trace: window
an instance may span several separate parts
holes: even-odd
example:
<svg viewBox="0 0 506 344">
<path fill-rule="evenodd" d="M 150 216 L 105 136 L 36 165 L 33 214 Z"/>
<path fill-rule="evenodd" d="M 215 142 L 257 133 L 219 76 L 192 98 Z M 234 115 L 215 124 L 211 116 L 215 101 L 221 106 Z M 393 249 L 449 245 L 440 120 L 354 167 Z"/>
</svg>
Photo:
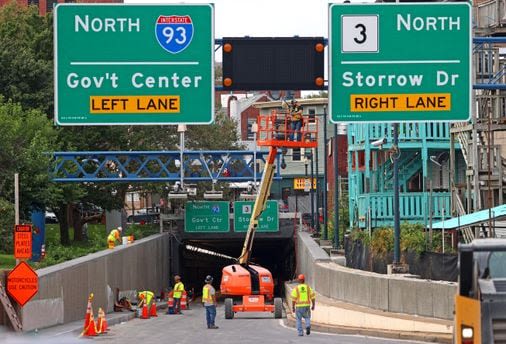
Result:
<svg viewBox="0 0 506 344">
<path fill-rule="evenodd" d="M 254 139 L 254 134 L 252 131 L 252 124 L 256 122 L 256 118 L 248 118 L 247 121 L 247 140 L 253 141 Z"/>
<path fill-rule="evenodd" d="M 313 108 L 309 108 L 307 114 L 309 119 L 309 123 L 315 123 L 315 118 L 316 110 Z"/>
<path fill-rule="evenodd" d="M 301 148 L 293 148 L 292 151 L 292 161 L 302 161 L 302 155 Z"/>
<path fill-rule="evenodd" d="M 46 5 L 46 10 L 47 12 L 51 12 L 53 9 L 55 5 L 56 7 L 57 1 L 58 0 L 47 0 Z"/>
</svg>

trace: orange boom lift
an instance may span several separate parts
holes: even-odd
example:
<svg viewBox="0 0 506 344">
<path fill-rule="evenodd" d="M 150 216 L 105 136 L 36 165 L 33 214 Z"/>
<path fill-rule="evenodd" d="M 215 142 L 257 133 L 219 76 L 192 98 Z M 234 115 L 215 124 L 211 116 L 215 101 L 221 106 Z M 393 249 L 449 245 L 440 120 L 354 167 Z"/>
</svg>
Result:
<svg viewBox="0 0 506 344">
<path fill-rule="evenodd" d="M 317 135 L 318 123 L 316 117 L 309 119 L 304 115 L 300 131 L 294 132 L 290 129 L 290 123 L 289 114 L 272 111 L 270 115 L 259 115 L 258 120 L 258 146 L 269 146 L 269 154 L 265 163 L 263 175 L 253 209 L 242 251 L 237 264 L 230 265 L 223 268 L 220 290 L 225 297 L 225 319 L 232 319 L 237 312 L 273 312 L 275 318 L 282 318 L 282 298 L 274 298 L 274 284 L 271 272 L 261 266 L 250 264 L 254 235 L 257 228 L 259 219 L 266 206 L 275 170 L 274 162 L 279 148 L 317 148 Z M 242 298 L 242 303 L 233 300 Z"/>
</svg>

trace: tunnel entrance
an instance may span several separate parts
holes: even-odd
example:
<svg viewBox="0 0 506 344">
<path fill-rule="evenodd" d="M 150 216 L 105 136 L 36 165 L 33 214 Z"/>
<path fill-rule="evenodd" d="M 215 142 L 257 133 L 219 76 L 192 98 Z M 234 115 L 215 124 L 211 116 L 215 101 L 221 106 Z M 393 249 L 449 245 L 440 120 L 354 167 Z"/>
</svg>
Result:
<svg viewBox="0 0 506 344">
<path fill-rule="evenodd" d="M 182 242 L 181 253 L 182 257 L 181 262 L 182 262 L 181 271 L 187 290 L 194 289 L 196 295 L 200 295 L 205 277 L 209 275 L 213 276 L 215 288 L 219 289 L 223 267 L 235 263 L 232 257 L 239 257 L 242 249 L 243 239 L 227 239 L 225 240 L 187 240 Z M 284 296 L 283 291 L 284 282 L 294 278 L 296 266 L 295 247 L 293 238 L 287 238 L 279 239 L 268 238 L 264 239 L 256 239 L 253 246 L 251 263 L 259 265 L 269 270 L 272 274 L 275 284 L 275 296 Z M 219 253 L 220 255 L 212 254 Z"/>
</svg>

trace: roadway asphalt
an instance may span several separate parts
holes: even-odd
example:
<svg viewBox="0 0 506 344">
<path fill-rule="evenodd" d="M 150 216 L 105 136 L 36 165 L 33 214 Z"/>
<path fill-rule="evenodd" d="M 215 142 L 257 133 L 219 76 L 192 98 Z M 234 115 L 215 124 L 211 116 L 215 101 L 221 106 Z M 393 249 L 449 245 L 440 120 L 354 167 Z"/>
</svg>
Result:
<svg viewBox="0 0 506 344">
<path fill-rule="evenodd" d="M 184 344 L 214 344 L 233 343 L 250 344 L 305 343 L 374 344 L 413 344 L 422 342 L 395 340 L 361 336 L 343 335 L 313 331 L 310 336 L 298 337 L 295 329 L 285 325 L 285 319 L 273 319 L 272 314 L 262 313 L 248 313 L 236 314 L 235 318 L 231 320 L 224 319 L 224 305 L 219 305 L 216 324 L 220 328 L 215 330 L 206 329 L 205 312 L 201 305 L 193 305 L 192 309 L 184 311 L 184 315 L 167 315 L 163 312 L 159 312 L 159 317 L 146 320 L 136 318 L 110 327 L 109 333 L 93 338 L 93 342 L 108 344 L 155 344 L 159 343 Z M 15 344 L 35 343 L 40 344 L 60 344 L 83 343 L 83 339 L 78 337 L 77 332 L 59 330 L 27 334 L 22 336 L 3 336 L 0 332 L 0 343 Z"/>
</svg>

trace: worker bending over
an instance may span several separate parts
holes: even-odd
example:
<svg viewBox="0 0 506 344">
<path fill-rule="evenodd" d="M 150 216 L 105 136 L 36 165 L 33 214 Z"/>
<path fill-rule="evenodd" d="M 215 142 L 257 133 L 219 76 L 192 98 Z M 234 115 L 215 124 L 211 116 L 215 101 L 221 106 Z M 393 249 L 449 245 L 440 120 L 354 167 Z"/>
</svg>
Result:
<svg viewBox="0 0 506 344">
<path fill-rule="evenodd" d="M 108 236 L 107 240 L 109 249 L 113 249 L 115 246 L 116 241 L 121 242 L 120 239 L 121 239 L 122 227 L 120 226 L 115 229 L 111 230 L 111 231 Z"/>
<path fill-rule="evenodd" d="M 149 307 L 154 296 L 154 293 L 150 291 L 141 291 L 139 292 L 138 293 L 138 299 L 139 301 L 137 306 L 138 308 L 142 308 L 144 305 L 145 304 Z"/>
<path fill-rule="evenodd" d="M 299 336 L 303 336 L 302 319 L 303 317 L 305 322 L 306 328 L 306 334 L 309 335 L 311 326 L 310 322 L 311 314 L 311 310 L 314 310 L 315 306 L 315 294 L 313 290 L 305 283 L 305 277 L 302 273 L 298 277 L 299 284 L 292 290 L 291 294 L 292 304 L 292 308 L 295 313 L 296 317 L 296 325 Z"/>
</svg>

